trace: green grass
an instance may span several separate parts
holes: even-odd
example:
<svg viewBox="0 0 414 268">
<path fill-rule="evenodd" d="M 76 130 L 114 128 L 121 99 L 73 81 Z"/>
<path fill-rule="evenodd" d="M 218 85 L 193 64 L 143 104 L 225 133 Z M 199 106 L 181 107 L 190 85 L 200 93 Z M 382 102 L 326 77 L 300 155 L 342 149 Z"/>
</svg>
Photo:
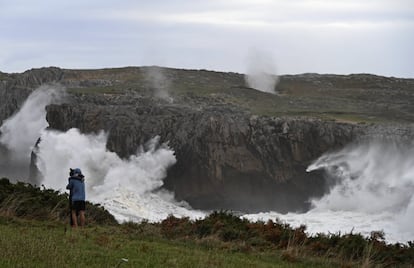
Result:
<svg viewBox="0 0 414 268">
<path fill-rule="evenodd" d="M 17 220 L 10 222 L 3 219 L 0 223 L 0 267 L 116 267 L 117 263 L 121 263 L 120 267 L 330 267 L 326 261 L 299 260 L 287 261 L 282 260 L 282 251 L 276 252 L 241 253 L 219 248 L 212 248 L 191 242 L 174 241 L 156 237 L 151 237 L 130 233 L 127 228 L 122 227 L 98 226 L 75 230 L 69 229 L 62 224 L 43 222 Z M 122 258 L 129 259 L 125 263 Z"/>
<path fill-rule="evenodd" d="M 226 212 L 214 212 L 203 219 L 195 220 L 170 216 L 158 223 L 143 222 L 118 224 L 110 214 L 103 208 L 88 202 L 86 211 L 87 227 L 78 229 L 71 229 L 68 224 L 67 195 L 48 189 L 41 189 L 22 182 L 14 184 L 3 178 L 0 183 L 0 267 L 113 267 L 123 258 L 128 259 L 128 263 L 122 263 L 122 266 L 133 267 L 307 267 L 360 266 L 368 263 L 381 266 L 394 265 L 405 267 L 414 262 L 414 242 L 403 244 L 386 244 L 383 232 L 373 232 L 370 237 L 364 237 L 360 234 L 320 234 L 313 236 L 306 234 L 306 225 L 294 228 L 280 221 L 252 222 Z"/>
<path fill-rule="evenodd" d="M 6 178 L 2 178 L 0 181 L 0 216 L 9 217 L 13 218 L 14 217 L 28 219 L 44 220 L 53 222 L 58 221 L 68 221 L 69 217 L 69 210 L 68 195 L 59 193 L 60 192 L 50 189 L 42 189 L 23 182 L 12 183 Z M 105 224 L 112 225 L 117 223 L 114 217 L 107 211 L 103 207 L 87 202 L 86 206 L 89 214 L 89 222 L 99 224 Z"/>
<path fill-rule="evenodd" d="M 140 224 L 128 223 L 114 226 L 89 224 L 86 228 L 72 229 L 60 221 L 40 221 L 0 216 L 0 267 L 119 267 L 174 267 L 375 267 L 410 267 L 410 261 L 413 257 L 413 245 L 403 247 L 399 245 L 386 245 L 381 242 L 381 234 L 377 232 L 380 240 L 367 240 L 359 235 L 319 235 L 308 239 L 312 244 L 312 254 L 304 243 L 297 245 L 295 240 L 304 238 L 296 228 L 295 233 L 300 236 L 289 237 L 289 243 L 277 246 L 258 246 L 259 234 L 255 243 L 249 243 L 238 240 L 231 233 L 231 229 L 246 228 L 245 222 L 229 214 L 214 213 L 206 219 L 195 222 L 205 236 L 199 237 L 183 235 L 192 232 L 188 220 L 171 217 L 160 223 L 152 224 L 144 222 Z M 277 222 L 273 230 L 268 222 L 264 227 L 269 241 L 277 241 L 279 236 L 290 228 L 282 224 L 283 230 Z M 219 231 L 219 235 L 211 235 L 215 228 Z M 251 224 L 252 229 L 260 226 Z M 340 254 L 336 253 L 335 247 L 340 250 Z"/>
<path fill-rule="evenodd" d="M 411 104 L 414 100 L 413 89 L 414 81 L 407 79 L 395 79 L 370 75 L 351 75 L 347 76 L 327 75 L 310 75 L 284 76 L 280 77 L 280 81 L 276 88 L 278 94 L 266 93 L 246 87 L 243 74 L 224 73 L 202 70 L 187 70 L 153 67 L 128 67 L 121 68 L 94 70 L 66 70 L 66 79 L 78 81 L 98 80 L 107 81 L 110 86 L 97 86 L 74 88 L 69 88 L 69 92 L 81 94 L 123 94 L 130 91 L 135 91 L 148 96 L 154 95 L 154 86 L 148 78 L 148 70 L 156 70 L 165 81 L 166 89 L 169 95 L 176 100 L 175 104 L 180 105 L 185 104 L 197 106 L 230 105 L 259 116 L 308 116 L 326 120 L 334 120 L 342 122 L 363 123 L 413 122 L 414 116 Z M 192 97 L 203 97 L 202 103 L 199 99 Z M 183 103 L 178 102 L 182 99 Z"/>
<path fill-rule="evenodd" d="M 9 77 L 5 74 L 1 72 L 0 73 L 0 80 L 5 80 L 5 79 Z"/>
<path fill-rule="evenodd" d="M 66 90 L 70 93 L 79 94 L 122 94 L 123 92 L 122 88 L 115 86 L 103 86 L 101 87 L 93 87 L 73 88 L 69 88 Z"/>
</svg>

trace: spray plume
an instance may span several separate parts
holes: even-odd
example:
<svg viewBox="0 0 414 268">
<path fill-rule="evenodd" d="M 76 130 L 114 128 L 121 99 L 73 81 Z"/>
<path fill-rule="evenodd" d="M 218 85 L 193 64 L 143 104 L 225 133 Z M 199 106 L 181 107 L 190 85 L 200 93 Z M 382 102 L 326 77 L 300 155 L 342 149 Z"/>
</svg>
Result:
<svg viewBox="0 0 414 268">
<path fill-rule="evenodd" d="M 170 80 L 168 78 L 165 74 L 163 69 L 160 67 L 156 66 L 146 67 L 144 74 L 145 74 L 145 79 L 147 83 L 154 91 L 154 96 L 161 99 L 165 100 L 171 103 L 173 100 L 169 93 L 170 84 Z"/>
<path fill-rule="evenodd" d="M 192 210 L 186 203 L 175 201 L 172 193 L 160 189 L 167 170 L 176 160 L 173 151 L 165 144 L 159 145 L 158 138 L 154 138 L 145 146 L 139 147 L 136 154 L 127 159 L 120 159 L 115 153 L 107 151 L 106 146 L 107 135 L 103 132 L 91 135 L 83 135 L 75 128 L 64 133 L 46 130 L 45 109 L 47 104 L 56 100 L 53 92 L 43 88 L 31 94 L 19 112 L 3 124 L 1 141 L 8 149 L 26 157 L 40 133 L 42 140 L 37 150 L 38 156 L 37 166 L 44 176 L 43 183 L 47 186 L 62 190 L 66 186 L 69 167 L 81 167 L 86 176 L 87 194 L 88 200 L 102 204 L 121 221 L 148 219 L 152 221 L 159 221 L 169 214 L 199 218 L 205 216 L 203 212 Z M 329 193 L 320 199 L 312 201 L 315 208 L 304 214 L 290 213 L 283 215 L 273 212 L 254 214 L 243 216 L 251 220 L 280 218 L 293 225 L 306 224 L 310 233 L 348 231 L 353 230 L 367 234 L 373 230 L 384 230 L 388 241 L 402 241 L 413 240 L 412 222 L 414 218 L 414 146 L 392 142 L 375 141 L 349 146 L 338 152 L 325 154 L 308 167 L 307 171 L 324 169 L 333 185 Z M 32 121 L 37 123 L 27 127 Z"/>
<path fill-rule="evenodd" d="M 377 140 L 375 141 L 366 141 L 350 145 L 337 152 L 327 153 L 323 155 L 307 168 L 308 173 L 320 169 L 324 169 L 326 177 L 330 182 L 331 188 L 329 192 L 319 199 L 312 200 L 313 209 L 305 213 L 293 213 L 282 214 L 275 212 L 270 212 L 246 215 L 244 217 L 250 220 L 259 220 L 264 221 L 277 218 L 293 226 L 306 225 L 308 234 L 329 233 L 343 233 L 356 232 L 368 236 L 373 231 L 384 231 L 387 242 L 405 242 L 414 240 L 414 232 L 412 225 L 414 218 L 414 146 L 388 140 Z"/>
<path fill-rule="evenodd" d="M 84 135 L 76 129 L 71 129 L 66 132 L 62 132 L 47 130 L 46 112 L 45 107 L 52 102 L 57 102 L 62 95 L 58 87 L 43 86 L 32 93 L 17 113 L 6 121 L 1 128 L 2 133 L 1 142 L 14 157 L 21 160 L 21 166 L 11 166 L 15 169 L 28 168 L 30 160 L 30 154 L 37 139 L 41 136 L 41 141 L 35 151 L 37 155 L 36 165 L 42 176 L 40 183 L 57 190 L 64 191 L 67 183 L 69 168 L 81 167 L 86 177 L 86 192 L 88 200 L 104 205 L 119 221 L 138 221 L 142 219 L 157 221 L 165 218 L 170 214 L 195 218 L 202 217 L 204 213 L 192 210 L 185 202 L 178 202 L 174 200 L 174 195 L 166 190 L 160 190 L 168 168 L 176 162 L 174 152 L 165 144 L 159 144 L 159 137 L 155 137 L 146 144 L 137 148 L 137 153 L 125 160 L 118 157 L 118 155 L 106 149 L 107 134 L 103 132 L 98 134 Z"/>
<path fill-rule="evenodd" d="M 407 231 L 407 222 L 414 220 L 414 146 L 400 143 L 393 141 L 373 141 L 349 146 L 338 152 L 327 154 L 318 159 L 317 161 L 308 167 L 307 171 L 319 169 L 323 169 L 327 172 L 328 178 L 336 182 L 328 194 L 318 200 L 313 200 L 314 209 L 321 211 L 349 211 L 372 214 L 383 213 L 388 213 L 396 215 L 395 222 L 398 227 L 403 231 Z"/>
<path fill-rule="evenodd" d="M 179 216 L 200 217 L 205 214 L 190 209 L 187 204 L 175 201 L 173 194 L 159 189 L 163 184 L 163 180 L 166 176 L 168 168 L 176 162 L 174 152 L 165 144 L 159 145 L 159 137 L 155 137 L 144 146 L 139 147 L 136 154 L 125 160 L 118 157 L 118 155 L 106 149 L 107 134 L 103 133 L 86 135 L 82 134 L 76 129 L 71 129 L 66 132 L 43 131 L 37 153 L 38 159 L 37 165 L 44 178 L 43 183 L 47 186 L 56 189 L 64 190 L 67 183 L 67 175 L 69 168 L 80 167 L 86 177 L 87 199 L 101 204 L 106 208 L 120 221 L 138 221 L 144 219 L 155 221 L 161 220 L 172 214 Z"/>
<path fill-rule="evenodd" d="M 255 49 L 251 49 L 248 54 L 247 61 L 247 71 L 245 76 L 245 80 L 248 86 L 252 88 L 257 89 L 261 91 L 270 93 L 275 94 L 275 88 L 277 84 L 278 80 L 276 73 L 276 69 L 273 58 L 270 53 Z"/>
<path fill-rule="evenodd" d="M 43 85 L 31 93 L 27 100 L 23 104 L 19 111 L 5 121 L 0 128 L 0 146 L 3 147 L 1 157 L 2 163 L 6 163 L 1 175 L 14 177 L 17 176 L 23 179 L 28 178 L 28 165 L 33 147 L 40 136 L 42 130 L 49 125 L 45 119 L 46 115 L 45 107 L 52 103 L 58 103 L 63 97 L 64 93 L 64 89 L 57 85 L 53 86 L 49 85 Z"/>
</svg>

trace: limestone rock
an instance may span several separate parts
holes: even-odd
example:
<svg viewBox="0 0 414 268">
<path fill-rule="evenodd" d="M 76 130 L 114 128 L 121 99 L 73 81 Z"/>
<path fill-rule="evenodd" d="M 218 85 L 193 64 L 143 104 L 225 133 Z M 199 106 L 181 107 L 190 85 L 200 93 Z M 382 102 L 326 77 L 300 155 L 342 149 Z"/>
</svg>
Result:
<svg viewBox="0 0 414 268">
<path fill-rule="evenodd" d="M 20 74 L 0 74 L 0 119 L 4 119 L 14 113 L 34 88 L 45 83 L 59 83 L 71 89 L 65 103 L 47 106 L 47 119 L 51 128 L 64 131 L 74 127 L 86 133 L 104 130 L 109 133 L 107 148 L 125 158 L 136 152 L 137 148 L 155 136 L 160 136 L 161 142 L 167 142 L 176 154 L 177 162 L 168 172 L 164 187 L 174 192 L 177 199 L 188 201 L 193 208 L 208 209 L 229 209 L 247 211 L 265 211 L 274 210 L 283 212 L 309 209 L 308 198 L 320 196 L 326 191 L 326 181 L 321 171 L 306 173 L 307 166 L 325 152 L 338 149 L 350 143 L 366 138 L 396 138 L 408 141 L 414 137 L 414 127 L 410 124 L 390 124 L 385 121 L 400 118 L 405 122 L 411 122 L 414 116 L 411 106 L 414 87 L 414 81 L 409 79 L 384 78 L 371 75 L 356 75 L 344 76 L 309 74 L 293 76 L 282 76 L 278 88 L 279 95 L 271 95 L 244 87 L 242 74 L 220 73 L 201 70 L 189 70 L 163 69 L 162 78 L 169 80 L 162 85 L 172 87 L 167 93 L 169 98 L 158 98 L 153 92 L 154 83 L 148 84 L 145 75 L 149 68 L 129 68 L 94 70 L 65 70 L 57 68 L 34 69 Z M 379 118 L 386 123 L 360 124 L 346 120 L 325 120 L 325 116 L 359 116 L 363 118 Z"/>
</svg>

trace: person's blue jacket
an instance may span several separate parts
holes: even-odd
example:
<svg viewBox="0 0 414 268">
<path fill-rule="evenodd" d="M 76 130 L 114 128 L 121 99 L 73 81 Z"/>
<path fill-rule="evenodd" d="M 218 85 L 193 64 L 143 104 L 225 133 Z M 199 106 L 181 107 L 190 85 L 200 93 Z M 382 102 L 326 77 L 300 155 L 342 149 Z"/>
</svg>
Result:
<svg viewBox="0 0 414 268">
<path fill-rule="evenodd" d="M 74 177 L 74 176 L 68 179 L 69 182 L 67 186 L 66 185 L 66 189 L 70 190 L 70 194 L 71 196 L 72 202 L 77 201 L 85 201 L 85 184 L 83 179 L 78 177 Z"/>
</svg>

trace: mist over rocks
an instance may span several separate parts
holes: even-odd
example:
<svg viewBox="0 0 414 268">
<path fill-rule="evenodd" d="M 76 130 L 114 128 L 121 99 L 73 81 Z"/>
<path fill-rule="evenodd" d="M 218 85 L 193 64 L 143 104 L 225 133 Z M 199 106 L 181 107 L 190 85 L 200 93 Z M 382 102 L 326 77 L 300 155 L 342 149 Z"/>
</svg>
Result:
<svg viewBox="0 0 414 268">
<path fill-rule="evenodd" d="M 33 91 L 36 88 L 45 84 L 51 84 L 62 80 L 63 74 L 63 70 L 55 67 L 48 67 L 50 68 L 31 69 L 20 74 L 16 73 L 10 74 L 0 72 L 0 122 L 11 116 L 16 111 Z"/>
<path fill-rule="evenodd" d="M 221 208 L 253 211 L 257 208 L 283 211 L 304 209 L 306 201 L 312 196 L 322 195 L 324 190 L 323 178 L 314 174 L 305 173 L 305 169 L 310 162 L 327 150 L 343 146 L 352 140 L 358 131 L 355 126 L 307 119 L 258 117 L 247 114 L 218 107 L 195 110 L 185 107 L 153 103 L 148 99 L 145 105 L 97 105 L 96 95 L 92 103 L 73 104 L 51 105 L 47 107 L 47 120 L 52 128 L 64 131 L 76 126 L 85 133 L 103 129 L 109 133 L 107 145 L 109 149 L 124 157 L 134 154 L 137 147 L 156 135 L 161 136 L 161 142 L 167 142 L 175 152 L 178 161 L 169 171 L 164 183 L 167 189 L 173 190 L 177 198 L 186 200 L 196 208 L 208 209 Z"/>
<path fill-rule="evenodd" d="M 271 53 L 256 49 L 251 48 L 249 51 L 247 59 L 247 68 L 245 78 L 247 85 L 252 88 L 266 92 L 276 94 L 275 90 L 278 80 L 276 73 L 276 69 L 275 65 L 274 60 Z"/>
<path fill-rule="evenodd" d="M 48 105 L 46 116 L 50 129 L 65 131 L 76 127 L 83 133 L 96 133 L 104 129 L 108 134 L 107 148 L 124 158 L 136 153 L 137 147 L 158 135 L 161 143 L 167 142 L 175 152 L 177 163 L 169 169 L 163 187 L 173 191 L 176 199 L 187 201 L 193 208 L 208 209 L 229 209 L 254 212 L 274 210 L 281 212 L 308 210 L 309 206 L 308 199 L 322 196 L 328 187 L 322 171 L 306 172 L 306 168 L 323 153 L 339 149 L 352 142 L 374 134 L 394 138 L 414 136 L 412 125 L 407 122 L 414 118 L 408 105 L 412 98 L 413 80 L 385 78 L 368 75 L 343 76 L 310 74 L 293 76 L 282 76 L 278 85 L 279 95 L 269 94 L 244 87 L 244 77 L 240 74 L 193 70 L 162 69 L 162 79 L 168 80 L 168 96 L 172 98 L 172 102 L 159 96 L 159 92 L 154 92 L 157 76 L 151 76 L 151 85 L 148 84 L 148 69 L 128 67 L 117 69 L 87 70 L 40 69 L 6 76 L 7 86 L 1 89 L 2 119 L 14 112 L 30 91 L 40 83 L 58 82 L 69 89 L 64 103 Z M 3 100 L 12 100 L 17 106 L 7 106 Z M 398 125 L 388 123 L 395 118 L 401 120 Z"/>
</svg>

